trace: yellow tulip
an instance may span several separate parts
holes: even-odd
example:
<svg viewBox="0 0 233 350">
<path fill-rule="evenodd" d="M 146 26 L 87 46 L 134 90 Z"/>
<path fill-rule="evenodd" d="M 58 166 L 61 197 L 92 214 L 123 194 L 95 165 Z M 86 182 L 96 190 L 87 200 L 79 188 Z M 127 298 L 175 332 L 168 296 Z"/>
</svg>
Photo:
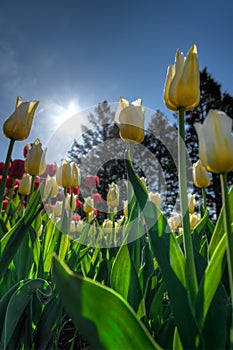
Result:
<svg viewBox="0 0 233 350">
<path fill-rule="evenodd" d="M 127 143 L 139 143 L 143 142 L 144 138 L 144 110 L 141 105 L 143 100 L 138 99 L 130 103 L 126 99 L 120 98 L 114 119 L 120 130 L 120 137 Z"/>
<path fill-rule="evenodd" d="M 92 198 L 90 197 L 86 197 L 88 198 L 85 198 L 83 206 L 83 211 L 88 214 L 90 214 L 94 209 L 94 202 Z"/>
<path fill-rule="evenodd" d="M 65 160 L 63 160 L 61 165 L 59 166 L 56 165 L 57 169 L 56 170 L 56 178 L 58 186 L 60 186 L 66 188 L 73 187 L 71 186 L 73 183 L 73 176 L 72 167 L 70 163 Z"/>
<path fill-rule="evenodd" d="M 195 163 L 193 165 L 193 179 L 195 186 L 201 188 L 205 188 L 209 186 L 210 184 L 210 178 L 209 174 L 206 169 L 202 164 L 201 160 L 200 159 Z"/>
<path fill-rule="evenodd" d="M 3 126 L 3 131 L 5 136 L 8 138 L 20 141 L 24 140 L 28 137 L 30 132 L 35 111 L 39 103 L 39 101 L 37 101 L 23 102 L 21 97 L 17 97 L 16 106 L 15 111 L 11 115 L 5 122 Z"/>
<path fill-rule="evenodd" d="M 117 185 L 113 182 L 110 186 L 109 184 L 109 190 L 107 196 L 107 203 L 109 207 L 114 208 L 118 207 L 119 205 L 119 189 Z"/>
<path fill-rule="evenodd" d="M 61 201 L 57 201 L 55 204 L 54 209 L 54 213 L 56 217 L 61 217 L 62 215 L 63 202 Z"/>
<path fill-rule="evenodd" d="M 67 192 L 65 199 L 65 208 L 68 212 L 70 210 L 74 211 L 76 208 L 76 200 L 77 196 L 72 194 L 72 195 L 68 193 Z"/>
<path fill-rule="evenodd" d="M 190 227 L 192 231 L 198 223 L 199 223 L 201 219 L 201 215 L 199 214 L 195 215 L 197 214 L 190 214 Z"/>
<path fill-rule="evenodd" d="M 43 151 L 42 146 L 39 139 L 35 139 L 37 140 L 33 143 L 31 148 L 29 149 L 24 163 L 25 171 L 31 175 L 36 176 L 40 175 L 44 173 L 46 169 L 46 163 L 45 159 L 46 153 L 46 149 L 44 150 Z"/>
<path fill-rule="evenodd" d="M 193 213 L 195 209 L 195 205 L 196 201 L 195 198 L 195 194 L 188 193 L 188 205 L 189 213 Z"/>
<path fill-rule="evenodd" d="M 149 192 L 148 197 L 149 197 L 149 201 L 153 202 L 154 203 L 156 207 L 160 208 L 161 202 L 161 198 L 159 193 L 157 192 L 153 193 L 155 192 Z"/>
<path fill-rule="evenodd" d="M 62 164 L 59 166 L 57 166 L 56 175 L 56 179 L 59 186 L 67 188 L 70 187 L 76 187 L 80 186 L 81 179 L 80 170 L 75 162 L 70 162 L 72 163 L 67 162 L 67 160 L 63 160 Z"/>
<path fill-rule="evenodd" d="M 112 233 L 113 229 L 113 221 L 109 219 L 105 219 L 103 222 L 102 227 L 104 229 L 104 233 L 108 234 L 111 233 Z"/>
<path fill-rule="evenodd" d="M 30 194 L 32 178 L 31 175 L 24 173 L 19 185 L 18 193 L 22 195 L 28 195 Z"/>
<path fill-rule="evenodd" d="M 224 112 L 215 110 L 210 110 L 203 124 L 199 123 L 195 123 L 194 126 L 198 135 L 199 145 L 199 156 L 204 167 L 209 171 L 220 174 L 230 172 L 233 168 L 233 136 L 231 132 L 232 128 L 232 119 L 225 114 Z"/>
<path fill-rule="evenodd" d="M 77 233 L 81 233 L 83 229 L 84 225 L 84 224 L 83 220 L 80 220 L 76 222 L 76 229 Z"/>
<path fill-rule="evenodd" d="M 75 162 L 71 162 L 70 164 L 71 166 L 72 178 L 72 182 L 70 187 L 79 187 L 81 182 L 81 177 L 80 170 L 76 163 Z"/>
<path fill-rule="evenodd" d="M 76 231 L 76 224 L 74 220 L 71 220 L 70 225 L 70 233 L 75 233 Z"/>
<path fill-rule="evenodd" d="M 179 214 L 175 214 L 175 215 L 171 217 L 168 219 L 168 223 L 170 227 L 173 230 L 171 231 L 175 231 L 177 228 L 181 227 L 182 223 L 181 215 Z"/>
<path fill-rule="evenodd" d="M 55 177 L 50 177 L 48 174 L 47 176 L 44 189 L 44 197 L 48 197 L 50 195 L 51 198 L 53 198 L 57 196 L 58 192 L 59 189 L 57 184 L 56 179 Z"/>
<path fill-rule="evenodd" d="M 168 67 L 167 76 L 164 91 L 164 100 L 167 107 L 173 111 L 177 111 L 182 106 L 186 111 L 194 108 L 199 104 L 200 96 L 200 77 L 199 68 L 196 45 L 193 45 L 190 49 L 186 58 L 180 50 L 177 50 L 175 64 Z"/>
</svg>

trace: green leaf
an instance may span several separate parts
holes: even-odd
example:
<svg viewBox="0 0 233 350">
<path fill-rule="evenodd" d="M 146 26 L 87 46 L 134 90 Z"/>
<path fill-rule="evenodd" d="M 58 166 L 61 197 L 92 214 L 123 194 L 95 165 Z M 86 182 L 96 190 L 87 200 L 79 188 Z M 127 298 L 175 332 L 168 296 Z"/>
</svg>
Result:
<svg viewBox="0 0 233 350">
<path fill-rule="evenodd" d="M 35 341 L 36 349 L 48 349 L 48 345 L 55 332 L 56 332 L 59 325 L 60 317 L 61 319 L 62 307 L 61 300 L 58 296 L 51 298 L 49 301 L 45 306 L 43 311 L 36 329 L 35 338 L 34 336 Z"/>
<path fill-rule="evenodd" d="M 227 345 L 227 341 L 229 336 L 229 326 L 228 322 L 231 311 L 231 303 L 230 305 L 227 294 L 222 284 L 220 283 L 214 296 L 207 313 L 202 331 L 202 337 L 204 340 L 205 345 L 205 349 L 227 349 L 231 348 Z M 229 309 L 229 315 L 227 314 Z"/>
<path fill-rule="evenodd" d="M 0 280 L 5 273 L 7 269 L 15 254 L 23 240 L 29 228 L 34 220 L 41 210 L 43 206 L 39 205 L 40 201 L 40 192 L 36 191 L 33 195 L 26 210 L 25 215 L 0 239 Z"/>
<path fill-rule="evenodd" d="M 143 297 L 141 288 L 137 272 L 135 266 L 132 261 L 131 258 L 128 246 L 123 244 L 119 250 L 112 267 L 111 275 L 110 279 L 111 287 L 123 297 L 132 306 L 136 313 L 137 313 L 141 300 L 142 302 Z"/>
<path fill-rule="evenodd" d="M 172 232 L 170 235 L 170 242 L 169 247 L 170 253 L 169 251 L 170 261 L 170 265 L 171 267 L 175 273 L 179 280 L 186 289 L 185 269 L 185 259 L 182 251 L 180 247 L 177 242 L 175 235 Z"/>
<path fill-rule="evenodd" d="M 144 326 L 137 318 L 134 312 L 122 297 L 114 291 L 100 284 L 89 279 L 85 279 L 71 272 L 65 264 L 54 258 L 54 276 L 58 291 L 65 307 L 70 315 L 76 326 L 94 349 L 102 350 L 143 349 L 162 349 L 152 338 Z"/>
<path fill-rule="evenodd" d="M 173 350 L 183 350 L 183 348 L 179 335 L 177 328 L 177 326 L 175 329 L 173 341 Z"/>
<path fill-rule="evenodd" d="M 17 289 L 11 295 L 6 309 L 4 322 L 1 339 L 1 344 L 0 348 L 4 350 L 6 349 L 13 335 L 16 328 L 17 328 L 22 316 L 30 302 L 33 295 L 38 295 L 38 292 L 43 295 L 47 297 L 51 295 L 52 291 L 49 285 L 45 280 L 39 279 L 31 280 L 21 281 Z M 23 329 L 24 324 L 20 325 Z"/>
<path fill-rule="evenodd" d="M 213 233 L 212 238 L 209 245 L 209 256 L 211 257 L 214 253 L 214 252 L 220 241 L 225 232 L 224 220 L 223 213 L 223 208 L 222 208 L 219 216 Z M 228 194 L 229 199 L 230 211 L 232 214 L 233 212 L 233 185 L 232 187 Z"/>
<path fill-rule="evenodd" d="M 198 312 L 197 317 L 201 326 L 203 326 L 204 322 L 210 306 L 213 299 L 222 277 L 222 264 L 226 249 L 226 234 L 224 234 L 221 239 L 213 254 L 205 271 L 203 279 L 200 285 L 197 297 L 196 304 L 196 308 Z"/>
<path fill-rule="evenodd" d="M 171 260 L 170 256 L 171 250 L 170 245 L 175 243 L 171 237 L 172 233 L 166 231 L 169 227 L 166 219 L 153 203 L 147 201 L 148 199 L 147 193 L 134 171 L 131 160 L 126 160 L 126 166 L 129 177 L 134 189 L 137 200 L 143 213 L 150 237 L 152 250 L 161 270 L 162 276 L 166 286 L 174 315 L 179 334 L 183 347 L 188 349 L 195 348 L 197 340 L 199 337 L 199 332 L 193 312 L 190 306 L 188 294 L 183 282 L 184 261 L 177 249 L 175 253 L 179 258 L 179 262 L 177 266 L 173 260 L 173 269 L 171 266 Z"/>
</svg>

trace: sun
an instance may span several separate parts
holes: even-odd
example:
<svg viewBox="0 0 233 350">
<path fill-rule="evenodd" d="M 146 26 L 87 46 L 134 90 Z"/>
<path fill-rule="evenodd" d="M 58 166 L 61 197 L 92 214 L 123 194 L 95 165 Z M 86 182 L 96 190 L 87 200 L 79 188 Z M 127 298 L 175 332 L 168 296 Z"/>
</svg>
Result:
<svg viewBox="0 0 233 350">
<path fill-rule="evenodd" d="M 71 99 L 67 104 L 67 105 L 58 104 L 54 104 L 53 107 L 53 117 L 52 115 L 53 124 L 56 128 L 60 126 L 67 120 L 70 118 L 79 111 L 80 111 L 80 107 L 77 99 Z"/>
</svg>

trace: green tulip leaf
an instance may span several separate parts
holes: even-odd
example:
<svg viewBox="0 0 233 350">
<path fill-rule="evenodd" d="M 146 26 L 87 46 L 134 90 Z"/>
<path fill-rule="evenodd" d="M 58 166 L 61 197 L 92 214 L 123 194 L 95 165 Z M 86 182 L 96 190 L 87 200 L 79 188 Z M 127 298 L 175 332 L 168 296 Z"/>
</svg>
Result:
<svg viewBox="0 0 233 350">
<path fill-rule="evenodd" d="M 218 245 L 221 239 L 225 232 L 223 209 L 224 208 L 222 208 L 215 227 L 211 240 L 209 246 L 209 252 L 210 258 L 214 253 L 214 252 Z M 228 194 L 230 208 L 230 212 L 233 213 L 233 185 L 232 187 Z"/>
<path fill-rule="evenodd" d="M 195 348 L 197 341 L 199 338 L 199 331 L 190 305 L 189 298 L 185 285 L 184 279 L 185 263 L 183 255 L 176 240 L 171 237 L 172 233 L 168 231 L 168 224 L 166 219 L 160 211 L 156 208 L 154 204 L 148 201 L 148 197 L 144 187 L 139 180 L 133 168 L 129 155 L 127 160 L 126 158 L 126 167 L 129 178 L 133 186 L 137 200 L 144 217 L 148 230 L 151 243 L 152 251 L 160 267 L 163 279 L 167 289 L 169 298 L 176 322 L 177 329 L 182 343 L 183 347 L 188 349 Z M 178 262 L 174 261 L 177 256 Z M 176 252 L 172 252 L 174 248 Z"/>
<path fill-rule="evenodd" d="M 206 316 L 217 289 L 222 278 L 222 269 L 223 259 L 225 255 L 226 247 L 226 234 L 224 234 L 221 239 L 212 256 L 206 269 L 202 280 L 199 289 L 196 302 L 197 306 L 197 310 L 199 310 L 198 320 L 200 325 L 203 326 Z"/>
<path fill-rule="evenodd" d="M 123 245 L 119 250 L 112 267 L 110 282 L 112 288 L 122 296 L 132 306 L 137 314 L 140 303 L 143 299 L 142 291 L 141 288 L 137 272 L 134 264 L 131 259 L 129 250 L 127 245 Z"/>
<path fill-rule="evenodd" d="M 41 198 L 39 188 L 33 195 L 29 203 L 24 216 L 20 220 L 1 238 L 0 243 L 0 280 L 4 275 L 9 265 L 16 253 L 31 225 L 34 220 L 40 212 L 42 208 L 40 201 Z"/>
<path fill-rule="evenodd" d="M 90 344 L 93 349 L 103 350 L 142 349 L 162 349 L 152 338 L 142 323 L 137 318 L 135 313 L 123 298 L 117 292 L 87 278 L 86 279 L 71 272 L 67 266 L 55 257 L 54 262 L 53 269 L 56 285 L 64 306 L 70 315 L 77 328 Z"/>
<path fill-rule="evenodd" d="M 51 288 L 45 280 L 39 279 L 34 280 L 30 280 L 22 281 L 17 285 L 17 289 L 11 289 L 11 292 L 8 296 L 8 300 L 7 308 L 4 302 L 5 314 L 4 323 L 2 331 L 1 341 L 0 348 L 4 350 L 6 349 L 13 336 L 14 332 L 17 328 L 23 314 L 30 303 L 32 296 L 37 294 L 38 290 L 47 300 L 50 296 L 52 292 Z M 21 329 L 25 326 L 21 324 Z M 24 331 L 28 331 L 27 326 Z"/>
</svg>

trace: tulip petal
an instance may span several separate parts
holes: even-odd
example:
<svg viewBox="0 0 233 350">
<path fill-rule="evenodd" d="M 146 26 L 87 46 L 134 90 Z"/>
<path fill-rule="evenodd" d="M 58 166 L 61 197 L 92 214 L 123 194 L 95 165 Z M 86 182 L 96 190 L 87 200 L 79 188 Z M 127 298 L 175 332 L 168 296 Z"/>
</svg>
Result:
<svg viewBox="0 0 233 350">
<path fill-rule="evenodd" d="M 194 126 L 197 132 L 199 141 L 199 150 L 200 158 L 202 162 L 206 169 L 215 173 L 221 173 L 228 172 L 233 170 L 233 135 L 231 134 L 232 126 L 232 120 L 223 112 L 214 110 L 210 110 L 203 124 L 198 123 L 194 124 Z"/>
</svg>

